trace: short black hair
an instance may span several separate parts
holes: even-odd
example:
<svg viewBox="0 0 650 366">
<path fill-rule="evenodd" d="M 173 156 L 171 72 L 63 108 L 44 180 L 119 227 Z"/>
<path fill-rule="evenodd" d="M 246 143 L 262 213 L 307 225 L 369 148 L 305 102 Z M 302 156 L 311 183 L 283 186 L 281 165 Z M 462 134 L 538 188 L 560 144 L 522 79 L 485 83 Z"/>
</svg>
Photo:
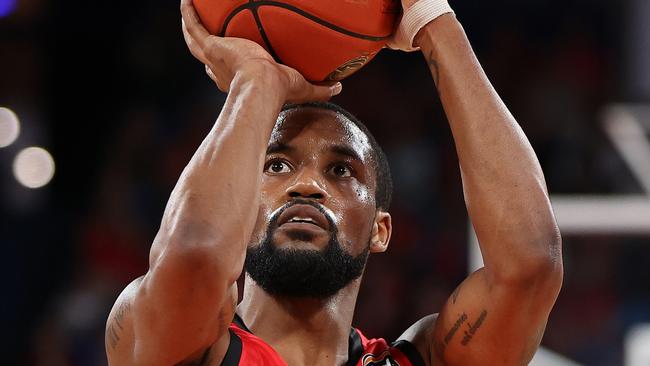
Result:
<svg viewBox="0 0 650 366">
<path fill-rule="evenodd" d="M 377 208 L 387 211 L 389 209 L 392 199 L 393 184 L 390 169 L 387 158 L 383 150 L 367 127 L 357 118 L 351 113 L 336 104 L 329 102 L 309 102 L 298 104 L 285 104 L 282 109 L 282 112 L 292 110 L 298 110 L 306 108 L 314 108 L 336 112 L 336 114 L 344 117 L 358 127 L 369 139 L 372 149 L 372 159 L 374 162 L 374 166 L 376 181 L 376 187 L 375 198 Z"/>
</svg>

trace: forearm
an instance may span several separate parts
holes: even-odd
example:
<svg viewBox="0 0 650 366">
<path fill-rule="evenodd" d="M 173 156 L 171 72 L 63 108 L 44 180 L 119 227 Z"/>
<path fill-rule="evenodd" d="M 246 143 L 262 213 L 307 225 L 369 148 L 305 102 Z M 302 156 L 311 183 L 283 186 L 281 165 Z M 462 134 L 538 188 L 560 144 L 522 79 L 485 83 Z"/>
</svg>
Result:
<svg viewBox="0 0 650 366">
<path fill-rule="evenodd" d="M 462 28 L 453 15 L 447 14 L 430 23 L 418 35 L 417 41 L 428 63 L 433 76 L 454 137 L 461 169 L 465 198 L 469 214 L 480 241 L 486 269 L 495 270 L 502 274 L 525 269 L 533 260 L 559 260 L 559 238 L 540 165 L 530 144 L 523 132 L 491 85 L 474 54 Z"/>
<path fill-rule="evenodd" d="M 156 261 L 158 255 L 168 246 L 176 246 L 179 251 L 196 250 L 200 253 L 206 251 L 218 258 L 219 262 L 236 265 L 243 261 L 246 245 L 256 219 L 260 191 L 261 177 L 268 140 L 278 114 L 284 101 L 279 93 L 271 92 L 275 84 L 265 76 L 251 80 L 235 80 L 222 110 L 215 124 L 184 170 L 169 199 L 155 245 L 161 247 L 152 252 L 152 262 Z"/>
</svg>

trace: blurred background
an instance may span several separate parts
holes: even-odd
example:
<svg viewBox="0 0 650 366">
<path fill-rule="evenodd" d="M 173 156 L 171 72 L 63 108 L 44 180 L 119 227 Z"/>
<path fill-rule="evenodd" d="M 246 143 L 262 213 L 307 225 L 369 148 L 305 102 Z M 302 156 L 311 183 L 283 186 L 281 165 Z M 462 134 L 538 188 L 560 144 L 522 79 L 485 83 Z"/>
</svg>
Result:
<svg viewBox="0 0 650 366">
<path fill-rule="evenodd" d="M 89 2 L 85 1 L 0 0 L 0 206 L 2 363 L 8 365 L 104 365 L 104 323 L 110 307 L 124 286 L 147 270 L 147 255 L 169 194 L 183 168 L 218 115 L 224 98 L 186 49 L 180 29 L 177 0 Z M 650 365 L 650 358 L 629 359 L 630 344 L 636 344 L 637 355 L 650 347 L 644 324 L 650 323 L 650 212 L 647 208 L 649 186 L 642 180 L 650 171 L 650 155 L 644 156 L 649 130 L 632 129 L 631 137 L 639 148 L 625 155 L 614 141 L 607 131 L 607 121 L 626 115 L 632 125 L 649 127 L 650 113 L 641 106 L 650 100 L 650 0 L 483 1 L 457 0 L 452 3 L 489 77 L 531 140 L 545 171 L 550 191 L 568 209 L 558 212 L 564 237 L 565 281 L 542 343 L 546 348 L 583 365 Z M 389 252 L 370 259 L 357 309 L 356 324 L 369 336 L 393 339 L 420 316 L 436 311 L 468 272 L 471 240 L 453 142 L 422 55 L 385 50 L 363 70 L 344 81 L 343 93 L 334 100 L 366 122 L 388 154 L 395 180 L 394 237 Z M 609 211 L 607 204 L 584 210 L 576 196 L 609 200 L 619 211 Z"/>
</svg>

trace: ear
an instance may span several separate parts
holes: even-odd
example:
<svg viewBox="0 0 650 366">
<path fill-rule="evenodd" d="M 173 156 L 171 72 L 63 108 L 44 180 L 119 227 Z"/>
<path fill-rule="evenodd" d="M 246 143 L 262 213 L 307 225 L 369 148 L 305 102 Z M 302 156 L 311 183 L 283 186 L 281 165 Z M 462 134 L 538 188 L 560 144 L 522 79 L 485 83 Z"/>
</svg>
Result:
<svg viewBox="0 0 650 366">
<path fill-rule="evenodd" d="M 391 215 L 387 212 L 378 209 L 375 218 L 371 235 L 370 244 L 369 248 L 371 253 L 378 253 L 386 251 L 391 237 L 392 231 L 392 226 Z"/>
</svg>

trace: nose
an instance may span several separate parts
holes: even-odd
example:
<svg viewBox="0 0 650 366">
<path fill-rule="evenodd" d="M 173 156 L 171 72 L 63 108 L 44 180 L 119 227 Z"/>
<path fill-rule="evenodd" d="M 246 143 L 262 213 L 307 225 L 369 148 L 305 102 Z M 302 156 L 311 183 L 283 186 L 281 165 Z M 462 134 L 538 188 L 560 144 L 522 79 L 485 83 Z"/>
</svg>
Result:
<svg viewBox="0 0 650 366">
<path fill-rule="evenodd" d="M 322 203 L 322 202 L 330 198 L 322 182 L 315 176 L 315 172 L 310 172 L 305 170 L 298 174 L 295 178 L 291 185 L 286 190 L 286 194 L 288 198 L 306 198 L 316 200 Z"/>
</svg>

